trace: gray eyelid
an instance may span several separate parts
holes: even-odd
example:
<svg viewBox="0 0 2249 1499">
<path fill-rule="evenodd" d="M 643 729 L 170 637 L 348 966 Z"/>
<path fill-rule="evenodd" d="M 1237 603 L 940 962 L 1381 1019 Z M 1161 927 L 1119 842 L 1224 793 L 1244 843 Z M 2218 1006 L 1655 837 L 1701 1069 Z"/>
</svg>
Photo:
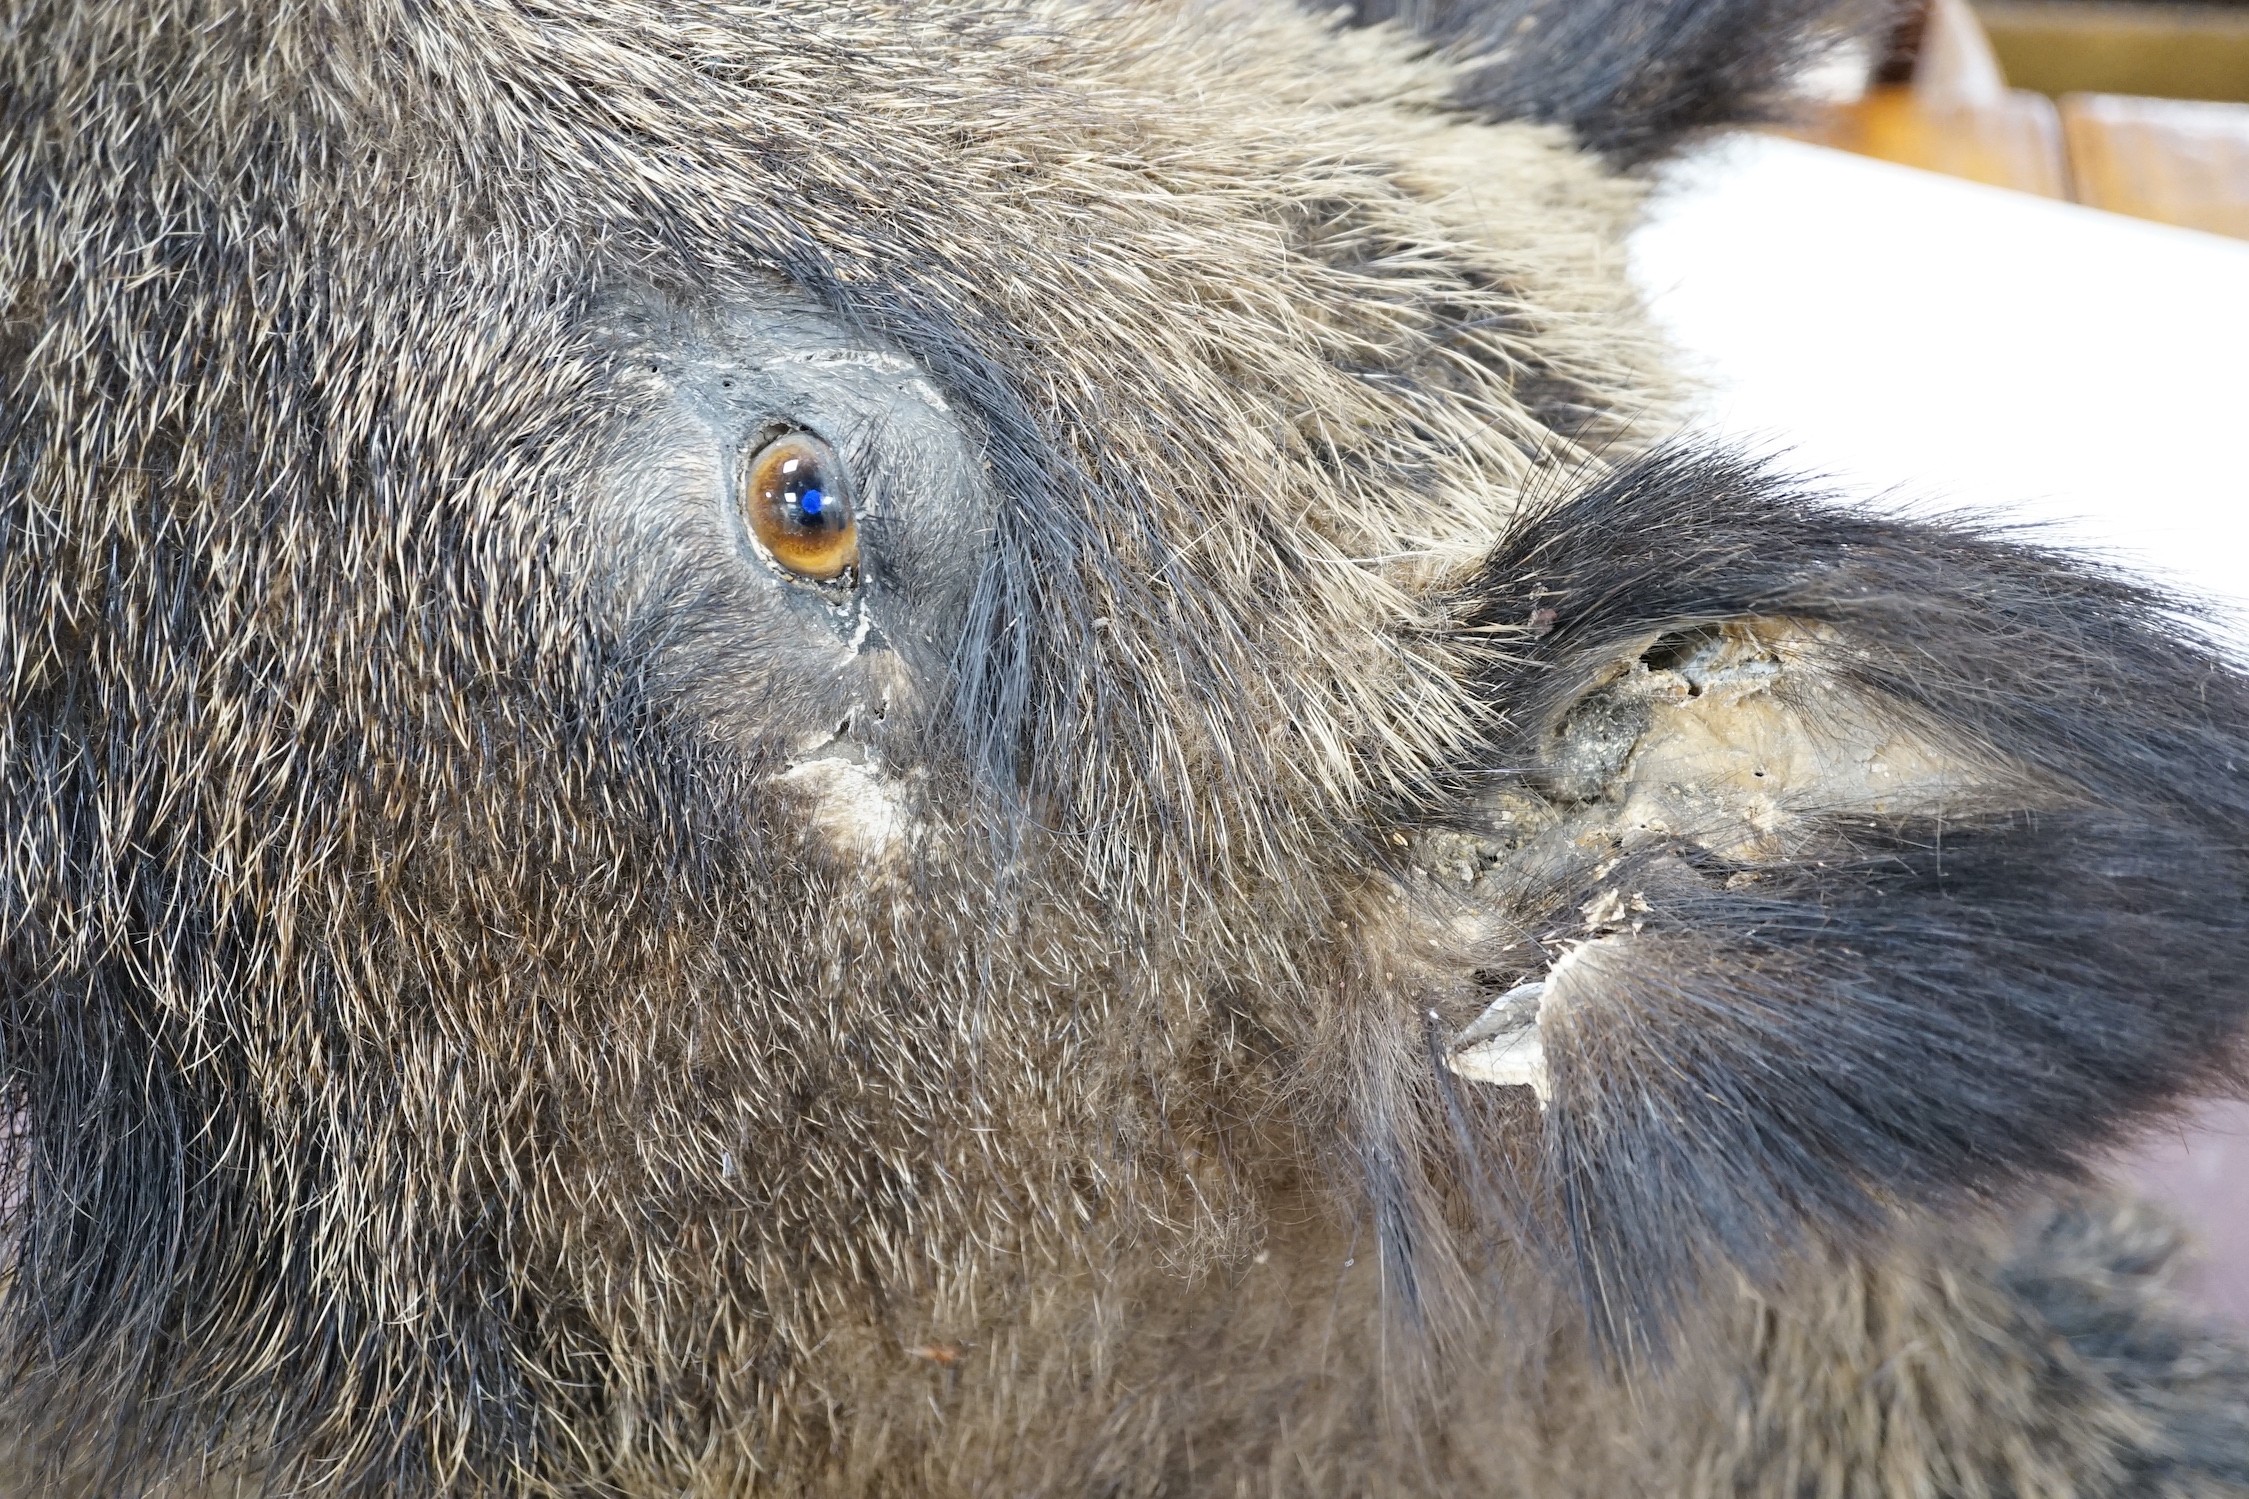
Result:
<svg viewBox="0 0 2249 1499">
<path fill-rule="evenodd" d="M 825 348 L 782 351 L 761 362 L 757 367 L 761 369 L 782 365 L 833 366 L 859 366 L 890 374 L 913 374 L 917 366 L 902 356 L 880 351 L 852 349 Z"/>
<path fill-rule="evenodd" d="M 879 683 L 903 714 L 910 702 L 941 697 L 999 505 L 978 431 L 903 351 L 875 344 L 793 292 L 778 290 L 695 304 L 669 303 L 653 292 L 623 295 L 593 314 L 596 335 L 616 352 L 619 377 L 640 387 L 629 405 L 598 510 L 619 554 L 643 559 L 646 608 L 693 622 L 667 656 L 667 678 L 707 711 L 729 718 L 751 701 L 800 700 L 808 729 L 829 725 Z M 735 487 L 763 444 L 792 429 L 809 433 L 833 449 L 863 529 L 857 586 L 841 590 L 793 575 L 761 546 L 737 508 Z"/>
</svg>

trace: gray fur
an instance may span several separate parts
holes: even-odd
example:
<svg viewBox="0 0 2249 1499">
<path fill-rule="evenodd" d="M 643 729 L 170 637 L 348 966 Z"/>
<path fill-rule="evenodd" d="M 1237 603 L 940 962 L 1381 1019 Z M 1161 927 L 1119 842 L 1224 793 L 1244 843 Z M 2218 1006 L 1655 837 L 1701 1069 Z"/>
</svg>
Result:
<svg viewBox="0 0 2249 1499">
<path fill-rule="evenodd" d="M 1662 109 L 1667 7 L 1633 6 L 1625 113 L 1505 109 L 1411 33 L 1260 5 L 13 1 L 0 12 L 0 1053 L 12 1115 L 3 1488 L 23 1494 L 2205 1493 L 2237 1481 L 2242 1382 L 2231 1352 L 2190 1369 L 2140 1269 L 2071 1279 L 2104 1230 L 2012 1241 L 2021 1207 L 2189 1085 L 2230 1081 L 2242 1013 L 2243 682 L 2162 600 L 2045 553 L 1820 510 L 1738 462 L 1662 451 L 1674 387 L 1619 264 L 1642 189 L 1587 145 L 1642 159 L 1766 85 L 1817 16 L 1744 41 L 1736 83 Z M 864 578 L 849 592 L 794 578 L 744 531 L 733 482 L 772 430 L 806 427 L 842 453 L 861 508 Z M 1536 983 L 1549 1101 L 1450 1069 L 1455 1037 L 1518 983 Z M 1928 820 L 1960 815 L 1981 883 L 1923 871 Z M 2078 944 L 2018 895 L 2025 866 L 2051 870 Z M 1790 753 L 1787 796 L 1759 792 L 1748 725 Z M 1681 750 L 1709 682 L 1734 749 Z M 1893 739 L 1919 790 L 1891 805 L 1867 768 Z"/>
</svg>

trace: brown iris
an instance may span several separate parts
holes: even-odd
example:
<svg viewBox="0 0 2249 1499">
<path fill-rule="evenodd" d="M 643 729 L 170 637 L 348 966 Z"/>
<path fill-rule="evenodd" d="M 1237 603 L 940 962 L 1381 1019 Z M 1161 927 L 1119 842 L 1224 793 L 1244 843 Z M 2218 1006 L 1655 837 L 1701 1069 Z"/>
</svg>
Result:
<svg viewBox="0 0 2249 1499">
<path fill-rule="evenodd" d="M 824 583 L 848 579 L 858 565 L 859 553 L 852 502 L 837 458 L 825 443 L 807 433 L 793 432 L 773 439 L 751 458 L 740 484 L 744 517 L 759 543 L 778 565 L 797 576 Z"/>
</svg>

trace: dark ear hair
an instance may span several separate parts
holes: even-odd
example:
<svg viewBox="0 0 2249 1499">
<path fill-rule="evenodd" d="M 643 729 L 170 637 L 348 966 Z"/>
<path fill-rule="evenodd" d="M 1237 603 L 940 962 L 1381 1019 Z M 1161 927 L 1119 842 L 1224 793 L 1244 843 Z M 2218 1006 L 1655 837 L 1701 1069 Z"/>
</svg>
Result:
<svg viewBox="0 0 2249 1499">
<path fill-rule="evenodd" d="M 1892 13 L 1895 0 L 1353 0 L 1348 13 L 1353 24 L 1398 21 L 1470 65 L 1456 102 L 1494 120 L 1527 120 L 1568 125 L 1586 145 L 1624 167 L 1644 163 L 1674 149 L 1687 136 L 1714 127 L 1769 118 L 1777 112 L 1791 76 L 1818 53 L 1854 32 L 1874 29 Z"/>
<path fill-rule="evenodd" d="M 1533 874 L 1553 923 L 1540 1020 L 1549 1097 L 1537 1128 L 1556 1262 L 1581 1279 L 1605 1330 L 1635 1342 L 1712 1265 L 1769 1271 L 1792 1243 L 1867 1244 L 1902 1212 L 1947 1211 L 2069 1174 L 2187 1090 L 2237 1082 L 2249 995 L 2249 682 L 2174 601 L 2082 561 L 1959 525 L 1914 523 L 1825 506 L 1748 463 L 1689 451 L 1645 458 L 1518 525 L 1473 587 L 1469 629 L 1510 632 L 1484 680 L 1512 727 L 1481 772 L 1569 807 L 1555 846 L 1601 845 L 1586 865 Z"/>
</svg>

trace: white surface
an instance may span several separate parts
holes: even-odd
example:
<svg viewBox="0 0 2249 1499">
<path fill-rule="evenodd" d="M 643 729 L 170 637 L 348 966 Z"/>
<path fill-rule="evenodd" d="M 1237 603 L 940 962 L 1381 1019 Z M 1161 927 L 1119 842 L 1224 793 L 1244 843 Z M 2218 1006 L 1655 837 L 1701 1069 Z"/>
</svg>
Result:
<svg viewBox="0 0 2249 1499">
<path fill-rule="evenodd" d="M 2249 604 L 2249 243 L 2162 226 L 1771 137 L 1738 136 L 1679 166 L 1633 247 L 1633 270 L 1663 322 L 1711 389 L 1698 422 L 1776 454 L 1785 468 L 1831 476 L 1839 490 L 1899 507 L 1974 508 L 2055 525 L 2047 539 L 2093 548 L 2192 591 Z"/>
</svg>

